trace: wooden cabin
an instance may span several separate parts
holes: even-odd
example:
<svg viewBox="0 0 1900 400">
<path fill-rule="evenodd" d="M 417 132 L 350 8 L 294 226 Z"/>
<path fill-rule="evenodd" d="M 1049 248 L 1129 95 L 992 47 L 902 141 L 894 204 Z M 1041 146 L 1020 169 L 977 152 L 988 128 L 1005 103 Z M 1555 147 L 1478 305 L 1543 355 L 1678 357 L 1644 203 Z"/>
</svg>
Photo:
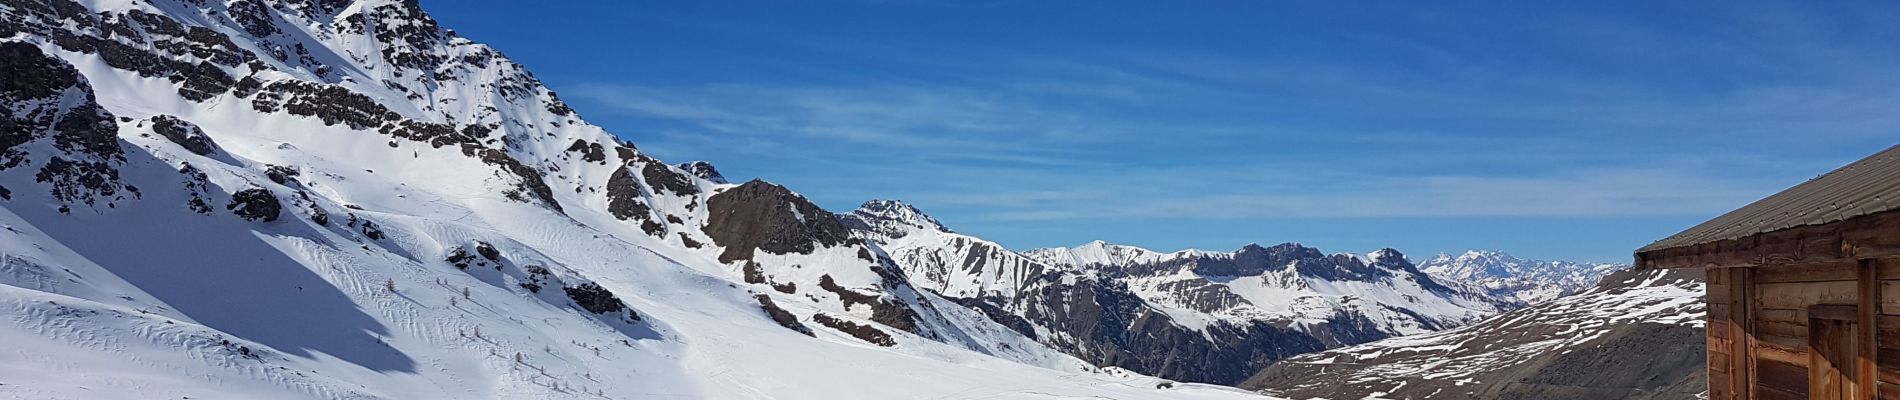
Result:
<svg viewBox="0 0 1900 400">
<path fill-rule="evenodd" d="M 1709 399 L 1900 399 L 1900 146 L 1896 146 L 1641 248 L 1636 253 L 1637 268 L 1702 268 L 1706 275 Z"/>
</svg>

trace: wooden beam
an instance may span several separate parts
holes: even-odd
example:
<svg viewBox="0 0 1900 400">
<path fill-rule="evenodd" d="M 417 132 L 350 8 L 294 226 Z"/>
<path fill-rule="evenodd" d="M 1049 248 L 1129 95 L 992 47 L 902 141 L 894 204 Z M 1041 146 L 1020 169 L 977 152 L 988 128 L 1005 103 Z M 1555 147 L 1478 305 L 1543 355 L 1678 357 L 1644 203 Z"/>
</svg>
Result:
<svg viewBox="0 0 1900 400">
<path fill-rule="evenodd" d="M 1694 268 L 1763 268 L 1821 262 L 1854 262 L 1860 259 L 1900 257 L 1900 210 L 1890 210 L 1823 224 L 1800 226 L 1733 239 L 1669 248 L 1657 249 L 1635 254 L 1638 269 Z"/>
<path fill-rule="evenodd" d="M 1857 282 L 1851 278 L 1847 280 L 1823 282 L 1776 283 L 1761 283 L 1752 285 L 1759 295 L 1758 306 L 1764 309 L 1789 309 L 1793 310 L 1804 309 L 1816 304 L 1851 305 L 1857 304 Z"/>
<path fill-rule="evenodd" d="M 1753 388 L 1755 375 L 1752 367 L 1755 356 L 1753 338 L 1753 317 L 1750 303 L 1755 285 L 1753 269 L 1728 269 L 1729 299 L 1727 311 L 1730 343 L 1728 350 L 1729 386 L 1728 392 L 1739 399 L 1750 399 L 1755 397 Z"/>
<path fill-rule="evenodd" d="M 1855 322 L 1859 321 L 1860 317 L 1860 307 L 1853 305 L 1820 304 L 1809 307 L 1807 315 L 1809 319 L 1819 319 Z"/>
<path fill-rule="evenodd" d="M 1857 271 L 1858 263 L 1850 261 L 1827 262 L 1796 264 L 1759 268 L 1755 278 L 1757 283 L 1781 283 L 1804 282 L 1844 281 L 1853 281 L 1857 279 Z"/>
<path fill-rule="evenodd" d="M 1794 364 L 1805 364 L 1808 360 L 1809 355 L 1806 347 L 1791 347 L 1776 343 L 1766 342 L 1756 342 L 1752 350 L 1758 359 Z"/>
<path fill-rule="evenodd" d="M 1858 331 L 1855 346 L 1857 353 L 1857 373 L 1855 377 L 1857 381 L 1859 400 L 1875 400 L 1877 395 L 1878 355 L 1878 324 L 1875 315 L 1880 304 L 1880 295 L 1877 262 L 1871 258 L 1859 261 L 1858 282 L 1859 290 L 1856 327 Z"/>
</svg>

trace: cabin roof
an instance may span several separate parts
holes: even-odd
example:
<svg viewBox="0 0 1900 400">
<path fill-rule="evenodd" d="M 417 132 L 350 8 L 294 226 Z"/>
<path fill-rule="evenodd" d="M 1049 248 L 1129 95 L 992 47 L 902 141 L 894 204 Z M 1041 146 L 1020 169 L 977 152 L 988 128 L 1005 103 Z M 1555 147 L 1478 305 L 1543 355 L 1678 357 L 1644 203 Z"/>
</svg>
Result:
<svg viewBox="0 0 1900 400">
<path fill-rule="evenodd" d="M 1824 224 L 1900 208 L 1900 144 L 1847 165 L 1641 248 L 1637 253 L 1729 240 L 1802 226 Z"/>
</svg>

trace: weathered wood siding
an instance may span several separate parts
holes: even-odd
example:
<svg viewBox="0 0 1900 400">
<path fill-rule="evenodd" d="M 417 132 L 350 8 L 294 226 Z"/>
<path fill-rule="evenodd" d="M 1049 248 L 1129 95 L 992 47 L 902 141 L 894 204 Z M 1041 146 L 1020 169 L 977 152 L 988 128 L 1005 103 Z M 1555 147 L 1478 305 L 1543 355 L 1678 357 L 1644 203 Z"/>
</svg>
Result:
<svg viewBox="0 0 1900 400">
<path fill-rule="evenodd" d="M 1829 259 L 1752 267 L 1706 269 L 1707 337 L 1710 399 L 1801 399 L 1814 398 L 1900 399 L 1900 257 L 1848 261 Z M 1852 329 L 1832 338 L 1851 343 L 1835 346 L 1829 354 L 1816 354 L 1810 331 Z M 1827 327 L 1813 326 L 1817 321 L 1840 321 Z M 1848 385 L 1815 380 L 1838 379 L 1852 382 Z M 1828 369 L 1812 371 L 1816 365 Z"/>
</svg>

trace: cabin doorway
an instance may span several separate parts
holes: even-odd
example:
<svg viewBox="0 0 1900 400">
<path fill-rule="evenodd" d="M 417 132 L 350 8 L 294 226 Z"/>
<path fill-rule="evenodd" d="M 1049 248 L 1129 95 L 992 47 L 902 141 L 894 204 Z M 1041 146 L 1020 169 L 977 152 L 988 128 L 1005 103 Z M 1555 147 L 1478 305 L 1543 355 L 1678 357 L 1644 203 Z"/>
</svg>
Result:
<svg viewBox="0 0 1900 400">
<path fill-rule="evenodd" d="M 1851 305 L 1817 305 L 1809 308 L 1808 335 L 1810 351 L 1809 362 L 1809 398 L 1813 400 L 1838 400 L 1861 399 L 1874 388 L 1860 388 L 1856 360 L 1861 345 L 1872 345 L 1859 343 L 1858 307 Z"/>
</svg>

